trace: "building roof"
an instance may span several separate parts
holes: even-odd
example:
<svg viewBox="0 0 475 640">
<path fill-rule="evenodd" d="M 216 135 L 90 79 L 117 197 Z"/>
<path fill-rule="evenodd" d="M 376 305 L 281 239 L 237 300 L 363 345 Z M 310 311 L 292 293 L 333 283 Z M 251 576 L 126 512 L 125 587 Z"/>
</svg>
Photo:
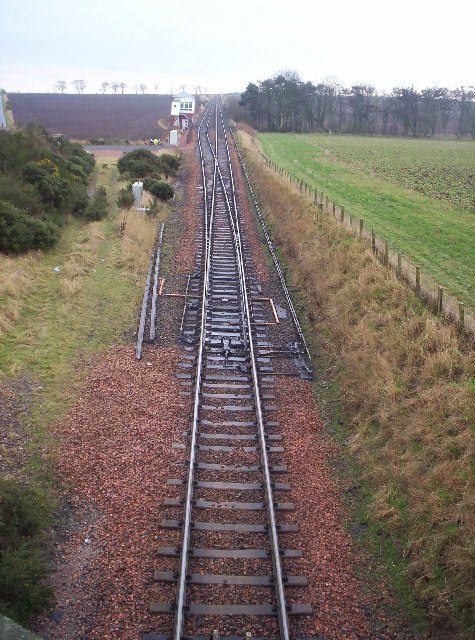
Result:
<svg viewBox="0 0 475 640">
<path fill-rule="evenodd" d="M 194 99 L 194 96 L 184 91 L 174 96 L 174 100 L 176 98 L 183 98 Z"/>
</svg>

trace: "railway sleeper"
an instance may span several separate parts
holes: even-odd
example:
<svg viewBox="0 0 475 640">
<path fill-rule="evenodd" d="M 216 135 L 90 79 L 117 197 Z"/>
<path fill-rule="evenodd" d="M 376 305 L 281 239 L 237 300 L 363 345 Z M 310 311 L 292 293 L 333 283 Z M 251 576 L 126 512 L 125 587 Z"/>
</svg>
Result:
<svg viewBox="0 0 475 640">
<path fill-rule="evenodd" d="M 194 484 L 195 487 L 209 489 L 229 490 L 248 491 L 258 491 L 264 488 L 264 482 L 252 483 L 224 482 L 214 481 L 203 481 L 197 480 Z M 274 490 L 283 491 L 290 491 L 291 488 L 290 484 L 286 483 L 275 482 L 272 486 Z M 167 485 L 174 486 L 185 486 L 185 481 L 180 479 L 167 479 Z"/>
<path fill-rule="evenodd" d="M 244 533 L 254 533 L 258 534 L 267 533 L 269 529 L 267 524 L 228 523 L 196 521 L 192 521 L 191 526 L 192 530 L 201 531 Z M 162 519 L 161 524 L 162 528 L 170 529 L 181 530 L 183 522 L 175 519 Z M 280 533 L 298 533 L 299 529 L 298 525 L 285 523 L 277 524 L 277 528 Z"/>
<path fill-rule="evenodd" d="M 270 550 L 266 549 L 232 549 L 210 548 L 201 548 L 191 547 L 189 550 L 189 557 L 194 558 L 223 559 L 268 559 L 272 556 Z M 157 549 L 157 555 L 161 556 L 176 557 L 180 557 L 182 548 L 173 546 L 165 546 Z M 302 557 L 302 551 L 293 549 L 280 550 L 281 557 L 287 559 L 294 559 Z"/>
<path fill-rule="evenodd" d="M 243 575 L 221 574 L 206 574 L 192 573 L 187 578 L 188 584 L 217 584 L 228 585 L 251 586 L 265 586 L 274 587 L 275 583 L 275 579 L 273 575 Z M 162 582 L 176 582 L 178 578 L 177 573 L 170 571 L 165 572 L 156 570 L 154 573 L 154 580 Z M 307 578 L 304 576 L 284 576 L 284 581 L 286 586 L 307 586 Z"/>
<path fill-rule="evenodd" d="M 236 511 L 266 511 L 267 507 L 266 502 L 249 502 L 227 501 L 209 501 L 202 499 L 197 499 L 192 501 L 195 509 L 218 509 Z M 275 502 L 274 507 L 276 511 L 293 511 L 295 507 L 293 503 L 289 502 Z M 183 507 L 184 499 L 166 498 L 163 503 L 165 507 Z"/>
<path fill-rule="evenodd" d="M 238 615 L 261 616 L 274 616 L 278 615 L 278 610 L 277 606 L 271 605 L 256 605 L 250 604 L 232 605 L 226 604 L 222 605 L 202 604 L 191 604 L 187 606 L 186 613 L 190 615 L 217 615 L 221 616 Z M 150 602 L 150 613 L 165 614 L 174 614 L 175 610 L 175 603 L 170 603 Z M 292 604 L 287 606 L 287 613 L 290 615 L 311 615 L 313 611 L 312 605 L 302 604 Z"/>
</svg>

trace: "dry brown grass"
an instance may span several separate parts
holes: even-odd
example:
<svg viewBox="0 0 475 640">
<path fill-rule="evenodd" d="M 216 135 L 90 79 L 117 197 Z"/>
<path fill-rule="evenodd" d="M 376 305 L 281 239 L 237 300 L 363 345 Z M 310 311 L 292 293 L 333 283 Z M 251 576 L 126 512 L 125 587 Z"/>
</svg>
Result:
<svg viewBox="0 0 475 640">
<path fill-rule="evenodd" d="M 61 267 L 60 291 L 63 298 L 69 298 L 78 292 L 81 288 L 83 284 L 85 274 L 90 272 L 97 260 L 98 248 L 103 239 L 103 226 L 102 222 L 96 221 L 87 224 L 81 232 L 79 239 L 72 248 L 68 258 Z"/>
<path fill-rule="evenodd" d="M 474 631 L 473 607 L 475 600 L 475 496 L 473 444 L 475 424 L 475 356 L 472 343 L 461 338 L 453 326 L 448 326 L 425 309 L 409 288 L 398 281 L 395 275 L 381 266 L 367 247 L 330 219 L 317 224 L 314 208 L 266 168 L 256 155 L 250 138 L 244 133 L 242 138 L 249 152 L 252 172 L 276 240 L 291 269 L 293 279 L 305 296 L 310 329 L 324 350 L 336 357 L 342 367 L 338 382 L 351 426 L 349 442 L 362 467 L 364 475 L 373 488 L 372 513 L 400 543 L 408 562 L 408 575 L 429 614 L 432 637 L 469 639 Z"/>
<path fill-rule="evenodd" d="M 152 248 L 156 237 L 157 229 L 157 219 L 148 217 L 147 215 L 134 209 L 124 212 L 118 222 L 118 229 L 121 230 L 122 239 L 120 261 L 122 265 L 130 271 L 135 274 L 141 275 L 147 271 L 149 264 Z"/>
<path fill-rule="evenodd" d="M 42 252 L 31 252 L 23 256 L 16 258 L 12 258 L 4 255 L 0 255 L 0 338 L 10 329 L 12 325 L 20 316 L 23 304 L 23 298 L 31 286 L 28 274 L 30 266 L 37 261 Z"/>
</svg>

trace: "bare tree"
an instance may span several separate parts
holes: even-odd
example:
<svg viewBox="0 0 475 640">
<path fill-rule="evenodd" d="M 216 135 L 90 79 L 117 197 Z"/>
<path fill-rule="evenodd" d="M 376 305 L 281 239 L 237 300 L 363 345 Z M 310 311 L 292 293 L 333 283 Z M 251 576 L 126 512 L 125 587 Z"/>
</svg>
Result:
<svg viewBox="0 0 475 640">
<path fill-rule="evenodd" d="M 108 82 L 104 82 L 99 86 L 101 86 L 101 90 L 104 95 L 110 85 L 110 83 Z"/>
<path fill-rule="evenodd" d="M 186 91 L 186 86 L 188 85 L 184 84 L 181 84 L 179 87 L 182 92 Z"/>
<path fill-rule="evenodd" d="M 78 93 L 79 94 L 83 93 L 86 85 L 84 80 L 80 79 L 77 79 L 72 82 L 73 85 L 76 89 Z"/>
<path fill-rule="evenodd" d="M 134 84 L 132 87 L 136 94 L 138 93 L 139 87 L 138 85 Z"/>
<path fill-rule="evenodd" d="M 139 85 L 140 91 L 143 93 L 141 94 L 145 94 L 145 93 L 147 89 L 147 85 L 143 83 Z"/>
<path fill-rule="evenodd" d="M 118 82 L 114 81 L 116 82 L 112 82 L 111 88 L 112 87 L 113 94 L 116 94 L 119 87 L 120 86 Z"/>
<path fill-rule="evenodd" d="M 121 90 L 121 94 L 123 94 L 125 89 L 127 86 L 127 84 L 123 82 L 121 82 L 120 81 L 119 86 Z"/>
<path fill-rule="evenodd" d="M 201 94 L 201 86 L 199 85 L 195 85 L 194 87 L 194 91 L 195 95 L 197 95 Z"/>
<path fill-rule="evenodd" d="M 154 84 L 154 87 L 155 93 L 158 93 L 159 86 L 158 84 Z"/>
<path fill-rule="evenodd" d="M 58 81 L 55 88 L 56 88 L 63 93 L 66 87 L 67 86 L 65 81 L 63 80 L 59 80 L 61 81 Z"/>
</svg>

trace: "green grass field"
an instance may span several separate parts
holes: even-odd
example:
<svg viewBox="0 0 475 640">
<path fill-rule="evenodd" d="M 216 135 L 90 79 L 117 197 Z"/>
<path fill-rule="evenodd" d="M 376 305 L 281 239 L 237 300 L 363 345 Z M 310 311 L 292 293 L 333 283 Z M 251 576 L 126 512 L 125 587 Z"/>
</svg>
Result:
<svg viewBox="0 0 475 640">
<path fill-rule="evenodd" d="M 438 283 L 446 287 L 448 291 L 474 309 L 475 305 L 475 141 L 419 140 L 395 138 L 348 136 L 329 136 L 321 134 L 266 134 L 257 135 L 264 154 L 292 175 L 324 193 L 356 218 L 364 218 L 366 228 L 374 228 L 378 236 L 389 241 L 391 247 L 402 252 Z"/>
</svg>

